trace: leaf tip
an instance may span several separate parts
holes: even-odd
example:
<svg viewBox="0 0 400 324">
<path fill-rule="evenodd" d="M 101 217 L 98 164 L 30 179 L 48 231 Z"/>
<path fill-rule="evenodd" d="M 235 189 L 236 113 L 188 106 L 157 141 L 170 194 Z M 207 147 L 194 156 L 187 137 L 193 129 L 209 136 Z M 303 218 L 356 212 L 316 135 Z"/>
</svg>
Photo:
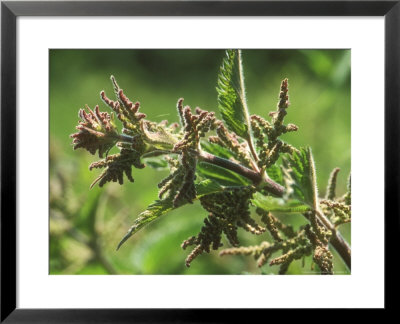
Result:
<svg viewBox="0 0 400 324">
<path fill-rule="evenodd" d="M 132 236 L 132 234 L 130 232 L 130 230 L 122 239 L 117 246 L 116 251 L 118 251 L 123 244 L 128 240 L 130 236 Z"/>
</svg>

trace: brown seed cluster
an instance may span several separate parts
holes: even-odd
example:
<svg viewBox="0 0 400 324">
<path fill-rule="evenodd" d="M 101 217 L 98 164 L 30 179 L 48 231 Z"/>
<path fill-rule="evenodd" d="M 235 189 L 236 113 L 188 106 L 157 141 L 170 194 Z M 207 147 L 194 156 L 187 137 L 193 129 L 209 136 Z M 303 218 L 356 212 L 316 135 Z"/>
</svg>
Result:
<svg viewBox="0 0 400 324">
<path fill-rule="evenodd" d="M 173 196 L 173 206 L 176 207 L 185 202 L 192 203 L 196 196 L 195 183 L 196 175 L 197 157 L 196 153 L 200 143 L 200 138 L 205 136 L 205 134 L 215 127 L 215 117 L 213 112 L 205 111 L 197 107 L 194 115 L 189 106 L 183 107 L 183 98 L 178 100 L 177 107 L 179 117 L 182 124 L 183 133 L 181 138 L 173 147 L 172 151 L 180 154 L 180 159 L 178 165 L 172 170 L 170 175 L 159 183 L 159 196 L 160 198 Z"/>
<path fill-rule="evenodd" d="M 121 153 L 108 156 L 106 159 L 96 162 L 92 163 L 89 168 L 91 170 L 97 168 L 106 168 L 95 180 L 91 185 L 91 189 L 97 182 L 101 188 L 105 183 L 110 182 L 119 182 L 122 186 L 123 182 L 123 174 L 125 174 L 129 181 L 134 182 L 132 175 L 132 166 L 140 169 L 144 168 L 144 164 L 141 163 L 140 158 L 136 153 L 128 150 L 122 149 Z"/>
<path fill-rule="evenodd" d="M 322 274 L 333 274 L 333 256 L 331 252 L 330 252 L 326 243 L 321 241 L 310 225 L 305 225 L 305 231 L 306 235 L 312 245 L 313 251 L 313 261 L 318 265 L 320 269 Z"/>
<path fill-rule="evenodd" d="M 287 113 L 286 110 L 289 106 L 288 91 L 288 80 L 284 79 L 281 84 L 281 88 L 277 110 L 268 114 L 271 118 L 271 122 L 266 121 L 265 119 L 257 115 L 252 115 L 250 121 L 254 136 L 256 140 L 256 144 L 259 150 L 258 156 L 259 160 L 258 164 L 260 168 L 266 169 L 275 164 L 281 153 L 291 153 L 296 150 L 290 145 L 279 139 L 279 136 L 288 132 L 298 131 L 298 127 L 293 124 L 283 125 L 283 120 Z M 264 141 L 267 135 L 267 143 Z"/>
<path fill-rule="evenodd" d="M 208 217 L 204 219 L 204 224 L 199 234 L 191 237 L 182 243 L 182 248 L 185 249 L 189 246 L 194 245 L 196 246 L 186 259 L 186 265 L 189 267 L 194 258 L 205 252 L 209 253 L 211 249 L 216 250 L 222 245 L 222 234 L 224 234 L 230 244 L 237 247 L 239 244 L 237 233 L 238 228 L 240 227 L 257 235 L 262 234 L 266 229 L 257 224 L 255 220 L 251 218 L 249 207 L 250 199 L 254 191 L 251 187 L 247 189 L 235 190 L 205 196 L 200 198 L 201 206 L 209 212 Z"/>
<path fill-rule="evenodd" d="M 95 162 L 90 165 L 90 170 L 97 168 L 106 168 L 96 179 L 91 186 L 92 188 L 97 182 L 100 187 L 109 182 L 118 182 L 122 185 L 124 173 L 132 183 L 132 166 L 136 168 L 143 168 L 144 164 L 140 160 L 146 149 L 146 145 L 141 134 L 141 122 L 146 115 L 138 112 L 140 104 L 138 102 L 134 103 L 125 95 L 122 89 L 121 90 L 112 75 L 111 79 L 113 83 L 117 101 L 113 101 L 106 96 L 103 90 L 100 95 L 104 103 L 114 111 L 111 115 L 105 112 L 100 112 L 97 105 L 93 112 L 88 106 L 89 114 L 82 109 L 78 112 L 81 119 L 77 128 L 80 133 L 72 134 L 74 149 L 82 147 L 86 149 L 94 155 L 98 149 L 99 155 L 102 159 L 104 153 L 109 151 L 115 145 L 120 149 L 120 153 L 109 156 L 102 160 Z M 124 126 L 121 132 L 130 136 L 118 135 L 114 121 L 114 113 Z"/>
<path fill-rule="evenodd" d="M 218 122 L 216 130 L 218 136 L 209 136 L 209 142 L 211 143 L 220 145 L 220 146 L 228 149 L 235 154 L 235 156 L 240 163 L 248 167 L 252 168 L 252 161 L 251 157 L 249 153 L 248 145 L 246 141 L 240 142 L 237 135 L 233 132 L 229 132 L 222 122 Z"/>
<path fill-rule="evenodd" d="M 73 139 L 73 149 L 83 148 L 95 155 L 97 150 L 100 157 L 106 152 L 115 144 L 117 132 L 113 120 L 113 116 L 105 112 L 100 112 L 98 106 L 96 105 L 93 112 L 87 105 L 88 114 L 84 109 L 79 109 L 79 116 L 80 120 L 78 126 L 75 128 L 80 131 L 69 136 Z"/>
<path fill-rule="evenodd" d="M 101 91 L 100 95 L 103 102 L 111 108 L 115 112 L 117 117 L 122 123 L 125 129 L 130 130 L 134 134 L 140 134 L 140 121 L 147 116 L 142 113 L 138 112 L 140 106 L 140 102 L 133 102 L 125 95 L 123 91 L 118 85 L 114 77 L 111 75 L 111 79 L 114 86 L 114 90 L 117 100 L 118 101 L 113 101 L 107 97 L 104 91 Z"/>
</svg>

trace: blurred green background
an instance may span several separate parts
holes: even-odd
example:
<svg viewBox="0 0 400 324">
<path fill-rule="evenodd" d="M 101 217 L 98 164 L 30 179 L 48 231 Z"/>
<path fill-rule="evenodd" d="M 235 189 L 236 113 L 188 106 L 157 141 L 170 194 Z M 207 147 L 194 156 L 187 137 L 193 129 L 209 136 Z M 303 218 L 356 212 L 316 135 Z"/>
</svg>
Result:
<svg viewBox="0 0 400 324">
<path fill-rule="evenodd" d="M 50 59 L 50 241 L 49 262 L 50 274 L 276 274 L 279 268 L 266 265 L 259 269 L 252 257 L 236 256 L 219 257 L 217 251 L 199 256 L 188 269 L 184 261 L 190 250 L 182 250 L 180 246 L 183 240 L 198 233 L 207 214 L 197 203 L 180 208 L 162 217 L 133 236 L 118 252 L 114 249 L 139 213 L 157 197 L 157 183 L 166 176 L 167 171 L 157 171 L 149 167 L 141 170 L 133 169 L 135 183 L 125 182 L 123 186 L 113 183 L 89 191 L 89 186 L 100 171 L 88 171 L 88 164 L 99 159 L 83 150 L 73 151 L 69 135 L 74 133 L 78 120 L 77 111 L 86 104 L 93 108 L 97 103 L 104 112 L 109 109 L 101 102 L 99 94 L 102 89 L 113 99 L 113 91 L 109 77 L 114 74 L 120 86 L 131 100 L 141 102 L 141 111 L 147 114 L 147 118 L 154 121 L 178 121 L 175 106 L 178 98 L 185 97 L 184 104 L 208 110 L 217 111 L 216 81 L 224 50 L 56 50 L 49 51 Z M 335 167 L 340 167 L 337 195 L 344 194 L 351 164 L 350 129 L 350 50 L 242 50 L 248 103 L 251 114 L 258 114 L 267 118 L 268 112 L 276 109 L 281 79 L 288 77 L 290 104 L 285 122 L 299 125 L 299 132 L 283 135 L 283 139 L 297 147 L 308 145 L 312 147 L 316 165 L 320 195 L 324 195 L 330 171 Z M 290 266 L 288 274 L 311 274 L 311 256 L 304 265 L 298 260 Z M 239 229 L 242 246 L 258 244 L 263 240 Z M 282 220 L 293 224 L 296 228 L 305 222 L 301 215 L 284 216 Z M 335 253 L 335 272 L 339 274 L 348 273 L 344 265 Z M 341 225 L 341 233 L 350 243 L 350 224 Z M 225 239 L 223 247 L 229 247 Z"/>
</svg>

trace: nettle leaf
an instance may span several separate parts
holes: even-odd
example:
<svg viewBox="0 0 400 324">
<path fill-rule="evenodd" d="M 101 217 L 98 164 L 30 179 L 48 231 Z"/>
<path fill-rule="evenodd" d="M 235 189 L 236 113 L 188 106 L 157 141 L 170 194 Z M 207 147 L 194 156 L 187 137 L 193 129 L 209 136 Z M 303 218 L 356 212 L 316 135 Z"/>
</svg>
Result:
<svg viewBox="0 0 400 324">
<path fill-rule="evenodd" d="M 226 55 L 220 68 L 217 85 L 218 99 L 218 107 L 224 121 L 229 130 L 246 139 L 250 139 L 250 127 L 249 116 L 245 94 L 244 80 L 243 76 L 241 54 L 241 50 L 227 50 Z"/>
<path fill-rule="evenodd" d="M 284 179 L 282 170 L 280 166 L 275 165 L 271 165 L 266 171 L 269 177 L 276 182 L 280 184 L 282 184 L 284 183 Z"/>
<path fill-rule="evenodd" d="M 253 205 L 266 211 L 272 212 L 293 213 L 303 213 L 311 210 L 310 206 L 309 206 L 298 200 L 290 200 L 286 201 L 281 198 L 276 198 L 269 196 L 265 196 L 257 191 L 254 195 L 251 201 Z"/>
<path fill-rule="evenodd" d="M 154 157 L 152 158 L 148 158 L 144 159 L 144 161 L 145 165 L 155 169 L 158 170 L 167 170 L 168 168 L 168 162 L 162 157 Z"/>
<path fill-rule="evenodd" d="M 201 148 L 209 153 L 210 153 L 222 158 L 229 159 L 234 156 L 233 152 L 232 152 L 228 149 L 216 144 L 214 144 L 207 142 L 202 142 L 201 144 Z"/>
<path fill-rule="evenodd" d="M 199 162 L 197 166 L 196 172 L 204 178 L 214 180 L 220 184 L 226 186 L 245 186 L 252 185 L 250 181 L 242 176 L 236 173 L 221 167 L 203 162 Z"/>
<path fill-rule="evenodd" d="M 316 177 L 314 160 L 312 155 L 311 148 L 307 147 L 308 148 L 302 148 L 297 152 L 293 152 L 291 156 L 283 160 L 284 171 L 285 175 L 285 180 L 287 188 L 287 199 L 295 199 L 301 201 L 310 206 L 314 209 L 318 209 L 318 191 L 316 181 Z"/>
<path fill-rule="evenodd" d="M 251 185 L 250 181 L 242 176 L 232 171 L 205 162 L 201 162 L 197 164 L 196 171 L 201 177 L 214 180 L 220 184 L 226 186 Z M 227 149 L 218 145 L 206 142 L 201 144 L 202 148 L 209 153 L 210 153 L 222 158 L 229 159 L 234 158 L 234 154 Z"/>
<path fill-rule="evenodd" d="M 157 200 L 150 205 L 148 207 L 146 210 L 139 214 L 139 216 L 134 222 L 134 223 L 120 242 L 117 247 L 117 250 L 134 234 L 147 225 L 157 219 L 161 216 L 174 209 L 173 205 L 173 201 L 174 197 L 172 196 L 167 199 L 161 200 Z M 198 199 L 206 195 L 215 193 L 223 191 L 225 188 L 214 181 L 207 179 L 196 184 L 196 190 L 197 194 L 196 199 Z"/>
</svg>

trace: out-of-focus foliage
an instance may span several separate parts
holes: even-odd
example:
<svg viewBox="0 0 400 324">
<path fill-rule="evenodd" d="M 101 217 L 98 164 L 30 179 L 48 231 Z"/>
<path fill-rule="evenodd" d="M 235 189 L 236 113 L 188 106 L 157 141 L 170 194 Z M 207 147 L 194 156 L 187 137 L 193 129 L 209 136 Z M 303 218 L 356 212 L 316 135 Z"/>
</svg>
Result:
<svg viewBox="0 0 400 324">
<path fill-rule="evenodd" d="M 197 203 L 174 210 L 138 233 L 117 252 L 116 246 L 134 220 L 157 196 L 157 184 L 168 172 L 147 167 L 141 170 L 133 169 L 135 181 L 121 186 L 115 183 L 89 190 L 89 186 L 98 175 L 98 170 L 89 171 L 87 166 L 96 159 L 82 151 L 73 152 L 69 135 L 75 131 L 78 110 L 86 104 L 93 108 L 98 103 L 103 111 L 108 109 L 100 100 L 100 91 L 114 92 L 108 78 L 113 74 L 130 99 L 141 101 L 141 110 L 150 119 L 158 122 L 166 119 L 170 122 L 178 121 L 175 105 L 178 98 L 185 97 L 185 104 L 213 111 L 218 111 L 216 86 L 219 67 L 225 54 L 223 50 L 50 50 L 50 274 L 215 274 L 270 273 L 279 271 L 266 265 L 259 270 L 252 260 L 243 256 L 219 257 L 217 252 L 205 254 L 187 269 L 184 262 L 187 252 L 181 249 L 180 245 L 184 239 L 196 234 L 201 226 L 206 213 Z M 243 50 L 243 58 L 247 99 L 250 113 L 265 116 L 276 107 L 280 82 L 285 78 L 289 78 L 291 103 L 286 120 L 300 126 L 296 134 L 284 134 L 281 138 L 297 147 L 312 146 L 318 176 L 317 181 L 322 197 L 332 168 L 340 167 L 336 189 L 338 197 L 346 192 L 346 182 L 350 167 L 350 50 Z M 312 274 L 310 258 L 305 260 L 304 269 L 301 261 L 294 262 L 289 269 L 288 274 Z M 241 245 L 246 246 L 259 243 L 259 239 L 243 231 L 239 236 Z M 289 214 L 287 219 L 296 229 L 307 221 L 299 214 Z M 346 269 L 341 260 L 334 254 L 335 273 L 345 273 Z M 350 224 L 343 224 L 340 229 L 345 238 L 350 242 Z M 230 247 L 224 240 L 224 246 Z"/>
</svg>

